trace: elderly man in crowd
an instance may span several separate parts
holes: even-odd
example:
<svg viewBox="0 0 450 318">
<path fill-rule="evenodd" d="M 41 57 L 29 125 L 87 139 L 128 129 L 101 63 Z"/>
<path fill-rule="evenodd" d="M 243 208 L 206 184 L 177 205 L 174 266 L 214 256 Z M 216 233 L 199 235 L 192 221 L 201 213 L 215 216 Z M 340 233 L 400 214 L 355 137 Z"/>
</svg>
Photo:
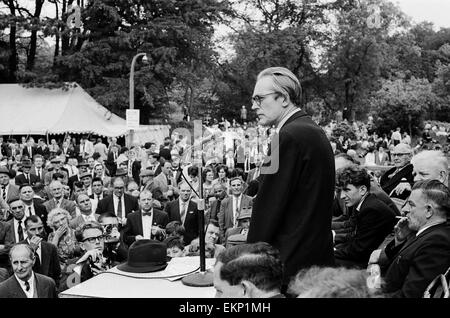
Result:
<svg viewBox="0 0 450 318">
<path fill-rule="evenodd" d="M 426 288 L 436 276 L 446 271 L 450 265 L 450 226 L 447 220 L 450 214 L 450 191 L 444 184 L 437 180 L 423 180 L 415 184 L 405 206 L 401 212 L 405 212 L 408 229 L 416 235 L 400 242 L 398 237 L 386 247 L 386 254 L 391 256 L 392 261 L 386 273 L 384 291 L 392 297 L 398 297 L 417 298 L 422 297 Z"/>
<path fill-rule="evenodd" d="M 63 186 L 61 182 L 57 181 L 52 181 L 49 186 L 50 191 L 52 198 L 44 203 L 45 208 L 46 208 L 48 213 L 56 207 L 66 209 L 70 214 L 73 219 L 76 215 L 76 206 L 74 202 L 64 198 L 63 195 Z"/>
<path fill-rule="evenodd" d="M 14 274 L 4 282 L 0 283 L 0 298 L 57 298 L 56 291 L 56 284 L 50 277 L 33 272 L 33 267 L 35 263 L 35 253 L 29 245 L 25 244 L 17 244 L 11 248 L 9 255 L 10 260 Z"/>
<path fill-rule="evenodd" d="M 245 244 L 229 248 L 218 256 L 214 269 L 214 284 L 217 298 L 285 298 L 281 293 L 282 279 L 282 264 L 280 258 L 279 251 L 274 248 L 267 243 L 262 242 L 251 244 Z"/>
<path fill-rule="evenodd" d="M 139 207 L 137 199 L 130 195 L 125 193 L 125 183 L 121 177 L 116 177 L 113 182 L 113 193 L 107 196 L 103 199 L 99 201 L 96 211 L 97 214 L 101 214 L 107 212 L 113 212 L 122 220 L 128 217 L 128 215 L 134 211 L 138 211 Z"/>
<path fill-rule="evenodd" d="M 393 158 L 393 162 L 395 167 L 385 172 L 380 179 L 380 184 L 382 188 L 390 197 L 397 198 L 404 200 L 409 196 L 413 182 L 413 174 L 412 176 L 413 167 L 410 162 L 412 157 L 412 150 L 410 146 L 404 143 L 400 143 L 395 146 L 391 154 Z"/>
<path fill-rule="evenodd" d="M 20 187 L 20 198 L 24 204 L 24 208 L 26 216 L 28 217 L 32 215 L 36 215 L 39 216 L 44 224 L 44 227 L 47 233 L 48 233 L 52 230 L 46 226 L 47 214 L 48 214 L 46 208 L 41 204 L 40 204 L 38 199 L 35 199 L 35 193 L 31 185 L 25 184 Z"/>
</svg>

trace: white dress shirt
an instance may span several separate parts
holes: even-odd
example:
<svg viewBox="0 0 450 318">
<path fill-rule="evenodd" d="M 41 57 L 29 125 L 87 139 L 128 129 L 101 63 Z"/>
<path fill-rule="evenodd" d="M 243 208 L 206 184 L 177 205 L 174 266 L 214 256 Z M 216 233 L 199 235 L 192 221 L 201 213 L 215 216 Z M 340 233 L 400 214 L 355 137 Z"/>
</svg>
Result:
<svg viewBox="0 0 450 318">
<path fill-rule="evenodd" d="M 149 212 L 151 212 L 151 216 L 145 215 L 145 217 L 142 213 L 142 217 L 143 235 L 144 239 L 151 239 L 151 232 L 153 220 L 153 209 Z"/>
<path fill-rule="evenodd" d="M 241 205 L 242 194 L 237 197 L 233 195 L 232 197 L 233 199 L 233 222 L 235 228 L 237 225 L 237 218 L 239 214 L 239 210 Z"/>
<path fill-rule="evenodd" d="M 24 210 L 26 217 L 28 217 L 32 215 L 33 215 L 37 214 L 35 212 L 34 204 L 29 205 L 29 206 L 25 204 L 24 205 Z M 31 209 L 31 214 L 30 212 Z"/>
<path fill-rule="evenodd" d="M 35 276 L 33 271 L 32 274 L 28 280 L 29 286 L 29 291 L 26 290 L 26 286 L 24 281 L 18 278 L 16 274 L 14 274 L 20 286 L 28 298 L 33 298 L 34 294 L 34 280 Z"/>
</svg>

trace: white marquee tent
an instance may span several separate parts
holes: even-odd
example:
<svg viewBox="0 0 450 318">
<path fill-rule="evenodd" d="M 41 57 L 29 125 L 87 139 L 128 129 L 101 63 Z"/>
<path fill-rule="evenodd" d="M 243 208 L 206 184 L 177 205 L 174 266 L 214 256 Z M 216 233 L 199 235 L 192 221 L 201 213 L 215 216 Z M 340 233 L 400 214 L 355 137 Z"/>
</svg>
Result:
<svg viewBox="0 0 450 318">
<path fill-rule="evenodd" d="M 72 85 L 68 90 L 39 88 L 27 88 L 17 84 L 0 84 L 0 135 L 37 135 L 74 133 L 79 134 L 94 134 L 107 137 L 118 137 L 128 135 L 126 120 L 112 113 L 101 105 L 77 84 Z M 135 140 L 141 143 L 152 140 L 161 143 L 165 136 L 169 136 L 169 125 L 142 125 L 135 133 Z"/>
</svg>

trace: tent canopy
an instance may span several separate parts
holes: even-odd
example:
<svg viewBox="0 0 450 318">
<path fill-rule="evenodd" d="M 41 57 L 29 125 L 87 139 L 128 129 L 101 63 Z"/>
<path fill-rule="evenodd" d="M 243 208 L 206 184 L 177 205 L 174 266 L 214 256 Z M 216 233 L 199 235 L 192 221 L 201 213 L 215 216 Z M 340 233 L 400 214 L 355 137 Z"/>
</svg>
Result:
<svg viewBox="0 0 450 318">
<path fill-rule="evenodd" d="M 68 90 L 58 89 L 34 88 L 27 88 L 17 84 L 0 84 L 0 135 L 35 135 L 75 133 L 82 134 L 94 134 L 109 137 L 119 137 L 128 134 L 126 120 L 112 113 L 101 105 L 76 83 Z M 162 125 L 156 126 L 142 126 L 138 131 L 154 131 L 164 130 L 164 134 L 168 133 L 168 126 Z"/>
</svg>

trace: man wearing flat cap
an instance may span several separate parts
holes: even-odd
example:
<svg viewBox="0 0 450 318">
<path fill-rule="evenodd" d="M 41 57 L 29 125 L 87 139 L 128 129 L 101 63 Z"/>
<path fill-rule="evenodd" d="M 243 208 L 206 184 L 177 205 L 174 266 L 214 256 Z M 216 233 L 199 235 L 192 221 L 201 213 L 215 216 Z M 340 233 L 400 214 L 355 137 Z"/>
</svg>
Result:
<svg viewBox="0 0 450 318">
<path fill-rule="evenodd" d="M 23 160 L 25 161 L 22 161 L 22 174 L 17 175 L 15 178 L 15 184 L 19 187 L 24 184 L 28 184 L 33 185 L 37 182 L 39 182 L 39 179 L 36 175 L 30 174 L 31 165 L 31 161 L 27 160 Z"/>
<path fill-rule="evenodd" d="M 400 143 L 395 146 L 391 154 L 395 167 L 387 171 L 381 176 L 380 183 L 383 190 L 392 198 L 397 198 L 405 201 L 409 196 L 411 192 L 411 188 L 414 183 L 413 166 L 410 162 L 412 157 L 412 150 L 410 146 L 404 143 Z"/>
<path fill-rule="evenodd" d="M 238 226 L 234 228 L 230 228 L 226 230 L 225 236 L 224 245 L 227 246 L 228 241 L 231 237 L 232 238 L 236 241 L 242 241 L 242 243 L 245 243 L 247 238 L 248 230 L 250 226 L 250 222 L 252 213 L 252 208 L 250 207 L 244 207 L 237 218 Z"/>
<path fill-rule="evenodd" d="M 65 184 L 67 184 L 69 178 L 68 176 L 68 172 L 64 169 L 62 168 L 63 164 L 62 159 L 58 157 L 54 157 L 56 158 L 51 159 L 52 169 L 48 169 L 50 170 L 45 174 L 44 178 L 44 182 L 47 187 L 52 181 L 53 179 L 53 174 L 58 173 L 62 174 L 64 177 L 63 179 Z"/>
<path fill-rule="evenodd" d="M 85 173 L 89 171 L 88 170 L 89 165 L 87 162 L 83 161 L 80 161 L 77 166 L 78 170 L 78 174 L 76 174 L 72 176 L 68 179 L 68 184 L 71 189 L 72 191 L 73 189 L 73 183 L 79 181 L 81 181 L 80 175 Z"/>
</svg>

